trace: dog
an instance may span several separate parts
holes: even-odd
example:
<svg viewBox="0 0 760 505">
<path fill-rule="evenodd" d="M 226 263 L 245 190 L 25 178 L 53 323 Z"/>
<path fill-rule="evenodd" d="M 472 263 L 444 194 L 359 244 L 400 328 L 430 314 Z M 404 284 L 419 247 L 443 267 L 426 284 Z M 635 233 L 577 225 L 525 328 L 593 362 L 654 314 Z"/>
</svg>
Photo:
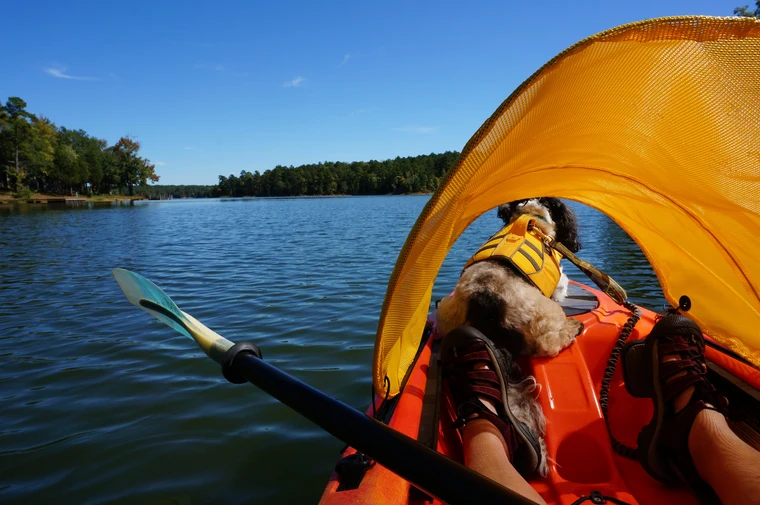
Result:
<svg viewBox="0 0 760 505">
<path fill-rule="evenodd" d="M 560 268 L 559 281 L 550 296 L 546 295 L 523 275 L 503 262 L 487 259 L 466 266 L 451 296 L 444 298 L 438 305 L 436 320 L 438 330 L 443 334 L 458 326 L 467 324 L 481 331 L 498 345 L 507 349 L 515 356 L 554 356 L 574 342 L 576 337 L 582 330 L 582 322 L 571 318 L 567 319 L 559 303 L 567 296 L 568 280 Z M 532 198 L 499 205 L 497 214 L 508 226 L 526 214 L 533 219 L 533 224 L 546 235 L 559 241 L 573 253 L 581 249 L 576 215 L 569 207 L 557 198 Z"/>
</svg>

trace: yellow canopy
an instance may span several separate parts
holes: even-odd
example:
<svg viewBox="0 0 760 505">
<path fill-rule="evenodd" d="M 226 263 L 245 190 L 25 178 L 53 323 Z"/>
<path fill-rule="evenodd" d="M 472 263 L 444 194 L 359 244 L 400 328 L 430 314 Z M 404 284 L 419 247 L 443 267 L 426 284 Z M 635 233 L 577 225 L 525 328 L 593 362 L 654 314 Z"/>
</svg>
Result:
<svg viewBox="0 0 760 505">
<path fill-rule="evenodd" d="M 376 390 L 384 393 L 384 377 L 390 379 L 390 394 L 395 396 L 419 345 L 429 307 L 433 282 L 452 244 L 478 216 L 504 202 L 536 196 L 550 196 L 576 200 L 606 213 L 637 242 L 654 268 L 669 304 L 677 305 L 681 295 L 690 297 L 692 308 L 686 313 L 717 341 L 760 366 L 760 52 L 760 21 L 748 18 L 672 17 L 634 23 L 606 31 L 577 43 L 547 63 L 515 90 L 467 143 L 460 158 L 425 207 L 404 244 L 390 279 L 377 331 L 373 377 Z"/>
</svg>

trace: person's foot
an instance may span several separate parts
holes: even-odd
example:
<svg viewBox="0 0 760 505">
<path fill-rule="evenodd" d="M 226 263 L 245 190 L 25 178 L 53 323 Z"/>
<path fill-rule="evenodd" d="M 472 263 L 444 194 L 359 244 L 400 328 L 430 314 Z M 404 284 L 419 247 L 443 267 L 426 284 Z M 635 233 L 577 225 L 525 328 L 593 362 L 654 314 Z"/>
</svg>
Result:
<svg viewBox="0 0 760 505">
<path fill-rule="evenodd" d="M 444 338 L 441 347 L 440 353 L 444 376 L 447 381 L 456 410 L 457 418 L 454 424 L 457 429 L 476 419 L 487 420 L 498 429 L 505 441 L 510 461 L 521 474 L 528 476 L 537 470 L 541 464 L 541 449 L 536 435 L 523 423 L 516 418 L 510 410 L 507 399 L 509 371 L 512 365 L 512 358 L 508 351 L 499 349 L 481 332 L 471 327 L 463 326 L 450 331 Z"/>
<path fill-rule="evenodd" d="M 625 379 L 628 389 L 633 395 L 652 398 L 654 405 L 653 418 L 638 436 L 638 457 L 645 469 L 654 477 L 665 482 L 676 480 L 679 475 L 698 492 L 712 495 L 712 490 L 700 477 L 694 465 L 689 449 L 689 434 L 696 418 L 702 410 L 709 409 L 724 412 L 727 406 L 726 400 L 707 379 L 707 368 L 704 355 L 704 339 L 700 329 L 692 320 L 680 315 L 668 315 L 659 320 L 644 341 L 632 353 L 628 347 L 624 352 Z"/>
</svg>

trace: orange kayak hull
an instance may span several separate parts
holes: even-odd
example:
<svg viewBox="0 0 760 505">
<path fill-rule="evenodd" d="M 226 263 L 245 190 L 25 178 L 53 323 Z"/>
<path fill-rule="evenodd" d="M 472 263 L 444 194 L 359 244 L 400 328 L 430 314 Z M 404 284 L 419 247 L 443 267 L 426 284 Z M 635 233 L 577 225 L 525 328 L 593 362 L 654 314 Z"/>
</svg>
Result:
<svg viewBox="0 0 760 505">
<path fill-rule="evenodd" d="M 548 504 L 570 505 L 595 490 L 630 504 L 651 505 L 670 503 L 699 504 L 696 496 L 685 486 L 667 486 L 650 477 L 638 462 L 616 454 L 612 449 L 598 399 L 603 374 L 612 350 L 631 313 L 598 290 L 576 284 L 598 299 L 598 307 L 574 317 L 584 322 L 584 331 L 573 345 L 551 358 L 533 358 L 519 361 L 524 373 L 533 375 L 541 386 L 538 398 L 547 419 L 545 438 L 549 457 L 549 472 L 546 478 L 538 477 L 528 481 Z M 379 464 L 368 469 L 357 488 L 338 491 L 340 478 L 334 471 L 320 500 L 320 505 L 361 504 L 410 504 L 439 503 L 412 489 L 409 483 Z M 388 425 L 412 438 L 418 438 L 433 341 L 439 337 L 434 328 L 419 354 Z M 635 447 L 638 433 L 651 417 L 652 408 L 650 400 L 631 397 L 625 389 L 619 365 L 613 377 L 609 398 L 609 415 L 611 428 L 616 438 L 627 445 Z M 461 436 L 451 427 L 453 411 L 446 395 L 442 395 L 436 450 L 455 460 L 462 462 Z M 708 346 L 706 353 L 709 359 L 756 389 L 760 389 L 760 371 Z M 649 333 L 658 314 L 642 308 L 642 316 L 628 340 L 642 339 Z M 342 456 L 356 452 L 349 447 Z M 434 325 L 434 313 L 428 320 Z M 376 397 L 377 407 L 383 399 Z M 373 415 L 371 405 L 367 415 Z"/>
</svg>

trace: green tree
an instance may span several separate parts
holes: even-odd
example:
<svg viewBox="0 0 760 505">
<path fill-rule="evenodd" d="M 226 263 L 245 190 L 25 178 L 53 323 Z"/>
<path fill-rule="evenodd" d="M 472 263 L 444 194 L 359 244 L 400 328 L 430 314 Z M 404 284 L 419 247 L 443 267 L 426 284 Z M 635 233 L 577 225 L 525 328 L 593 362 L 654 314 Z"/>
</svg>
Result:
<svg viewBox="0 0 760 505">
<path fill-rule="evenodd" d="M 10 160 L 10 156 L 6 151 L 7 147 L 6 136 L 7 136 L 5 132 L 10 128 L 10 116 L 4 106 L 0 102 L 0 187 L 7 187 L 8 185 L 7 171 L 8 161 Z"/>
<path fill-rule="evenodd" d="M 139 156 L 140 143 L 129 137 L 122 137 L 111 149 L 114 155 L 116 166 L 119 176 L 120 187 L 126 187 L 130 196 L 134 195 L 134 185 L 146 185 L 148 181 L 156 182 L 160 179 L 155 173 L 155 166 L 148 160 Z"/>
<path fill-rule="evenodd" d="M 103 188 L 108 155 L 106 151 L 107 141 L 91 136 L 83 130 L 73 130 L 62 127 L 59 132 L 59 143 L 69 145 L 78 156 L 79 160 L 72 168 L 74 172 L 69 175 L 69 183 L 82 191 L 88 190 L 93 193 L 100 192 Z M 119 179 L 115 178 L 112 184 L 118 184 Z"/>
<path fill-rule="evenodd" d="M 230 186 L 229 181 L 225 176 L 220 175 L 218 178 L 219 179 L 218 186 L 221 195 L 227 196 L 231 195 L 231 190 Z"/>
<path fill-rule="evenodd" d="M 745 17 L 751 17 L 760 18 L 760 0 L 757 0 L 755 3 L 756 7 L 754 11 L 749 10 L 749 4 L 742 7 L 736 7 L 734 10 L 734 15 Z"/>
<path fill-rule="evenodd" d="M 64 192 L 64 188 L 70 194 L 77 174 L 80 170 L 81 160 L 72 145 L 62 142 L 58 144 L 55 151 L 53 180 L 49 188 L 53 192 L 60 193 Z"/>
<path fill-rule="evenodd" d="M 59 131 L 58 140 L 58 149 L 60 152 L 57 158 L 58 162 L 56 167 L 57 191 L 61 192 L 65 190 L 67 193 L 82 192 L 89 177 L 90 168 L 86 159 L 85 154 L 89 137 L 83 130 L 71 130 L 61 126 Z"/>
<path fill-rule="evenodd" d="M 113 148 L 110 147 L 104 148 L 101 154 L 102 166 L 102 177 L 99 189 L 100 194 L 106 192 L 112 193 L 113 189 L 118 188 L 120 183 L 120 177 L 118 161 L 116 154 Z"/>
<path fill-rule="evenodd" d="M 26 110 L 27 103 L 19 97 L 9 97 L 4 107 L 4 126 L 2 133 L 0 152 L 4 155 L 1 161 L 5 166 L 4 175 L 6 186 L 15 187 L 24 176 L 23 170 L 25 158 L 24 144 L 28 139 L 32 128 L 31 123 L 34 116 Z"/>
<path fill-rule="evenodd" d="M 102 193 L 106 165 L 108 155 L 106 152 L 107 142 L 102 139 L 98 139 L 94 137 L 88 137 L 82 154 L 88 166 L 88 181 L 90 192 L 94 194 Z"/>
<path fill-rule="evenodd" d="M 34 118 L 31 127 L 31 131 L 29 136 L 27 154 L 27 165 L 26 184 L 29 186 L 34 186 L 37 191 L 43 191 L 46 184 L 54 169 L 55 152 L 57 143 L 57 138 L 58 132 L 56 126 L 48 119 L 44 117 Z"/>
</svg>

